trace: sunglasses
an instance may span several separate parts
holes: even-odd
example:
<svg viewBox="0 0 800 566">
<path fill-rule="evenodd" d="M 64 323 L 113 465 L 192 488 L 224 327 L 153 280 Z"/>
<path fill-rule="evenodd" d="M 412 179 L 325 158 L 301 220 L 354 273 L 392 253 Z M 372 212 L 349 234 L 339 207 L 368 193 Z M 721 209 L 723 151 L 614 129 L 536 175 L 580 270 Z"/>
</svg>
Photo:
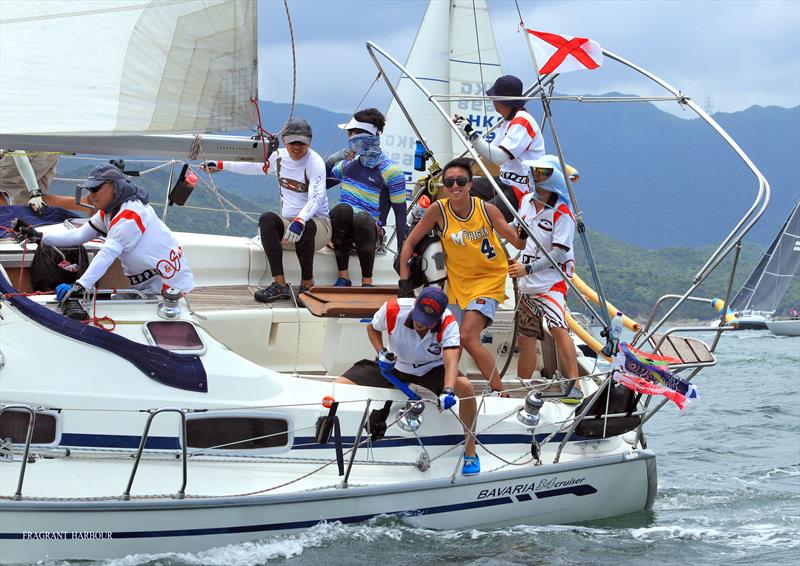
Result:
<svg viewBox="0 0 800 566">
<path fill-rule="evenodd" d="M 91 193 L 93 193 L 93 194 L 98 192 L 105 186 L 106 182 L 104 182 L 104 183 L 95 187 L 90 188 L 86 189 Z"/>
<path fill-rule="evenodd" d="M 534 167 L 533 169 L 532 167 L 533 173 L 534 175 L 538 175 L 544 177 L 548 177 L 553 174 L 553 169 L 551 168 Z"/>
<path fill-rule="evenodd" d="M 457 184 L 460 188 L 465 186 L 471 181 L 465 176 L 461 176 L 454 178 L 443 178 L 442 183 L 445 187 L 450 188 Z"/>
</svg>

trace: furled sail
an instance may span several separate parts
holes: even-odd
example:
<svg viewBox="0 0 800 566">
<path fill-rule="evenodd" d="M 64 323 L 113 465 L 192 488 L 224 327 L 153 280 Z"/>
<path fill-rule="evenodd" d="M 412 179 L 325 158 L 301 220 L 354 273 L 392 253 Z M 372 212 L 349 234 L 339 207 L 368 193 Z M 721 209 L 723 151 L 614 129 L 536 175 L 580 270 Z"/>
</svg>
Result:
<svg viewBox="0 0 800 566">
<path fill-rule="evenodd" d="M 486 0 L 453 0 L 449 2 L 431 0 L 428 7 L 406 63 L 406 68 L 425 85 L 433 95 L 480 96 L 502 74 Z M 397 93 L 441 165 L 465 151 L 442 117 L 407 77 L 401 77 L 397 85 Z M 421 174 L 413 171 L 413 164 L 416 136 L 397 101 L 393 100 L 387 113 L 387 124 L 382 139 L 382 147 L 387 154 L 403 168 L 409 181 Z M 440 101 L 447 111 L 468 117 L 477 131 L 485 131 L 499 119 L 491 104 L 480 101 Z"/>
<path fill-rule="evenodd" d="M 731 309 L 735 312 L 755 312 L 767 314 L 774 313 L 788 288 L 800 264 L 800 201 L 793 209 L 765 254 L 731 303 Z"/>
<path fill-rule="evenodd" d="M 254 109 L 250 99 L 257 96 L 257 56 L 256 3 L 248 0 L 74 0 L 67 2 L 28 0 L 3 0 L 0 10 L 0 134 L 145 134 L 218 132 L 247 129 L 254 123 Z"/>
</svg>

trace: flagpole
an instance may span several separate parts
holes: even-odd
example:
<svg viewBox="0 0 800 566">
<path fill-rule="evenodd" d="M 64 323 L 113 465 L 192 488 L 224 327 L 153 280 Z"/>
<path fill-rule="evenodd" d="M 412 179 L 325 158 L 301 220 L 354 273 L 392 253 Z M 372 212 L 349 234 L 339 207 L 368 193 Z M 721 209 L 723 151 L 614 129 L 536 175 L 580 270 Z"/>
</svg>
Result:
<svg viewBox="0 0 800 566">
<path fill-rule="evenodd" d="M 579 235 L 585 251 L 593 281 L 597 291 L 601 305 L 607 305 L 607 300 L 586 233 L 586 229 L 573 188 L 572 183 L 567 172 L 566 163 L 555 127 L 547 96 L 543 88 L 540 88 L 540 96 L 545 114 L 545 118 L 548 122 L 570 198 L 575 216 L 576 229 Z M 535 52 L 528 32 L 517 3 L 517 8 L 528 49 L 532 60 L 537 80 L 541 86 L 541 81 L 538 64 L 536 60 Z M 606 308 L 599 309 L 605 328 L 606 334 L 610 335 L 611 317 Z"/>
</svg>

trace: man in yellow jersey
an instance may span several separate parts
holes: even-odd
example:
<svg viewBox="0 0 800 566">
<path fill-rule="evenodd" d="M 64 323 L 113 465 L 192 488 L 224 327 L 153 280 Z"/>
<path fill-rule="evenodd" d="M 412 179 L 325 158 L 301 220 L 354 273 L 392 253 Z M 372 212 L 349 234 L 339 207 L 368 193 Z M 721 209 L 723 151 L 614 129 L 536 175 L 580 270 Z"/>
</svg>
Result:
<svg viewBox="0 0 800 566">
<path fill-rule="evenodd" d="M 524 249 L 525 243 L 507 223 L 497 207 L 470 195 L 472 180 L 472 160 L 460 158 L 450 162 L 443 168 L 442 179 L 446 196 L 430 206 L 404 243 L 400 258 L 399 296 L 414 296 L 409 280 L 408 261 L 420 240 L 434 228 L 438 229 L 445 255 L 445 264 L 448 276 L 447 291 L 451 303 L 448 307 L 457 319 L 461 332 L 461 347 L 468 352 L 494 391 L 504 391 L 493 354 L 480 343 L 480 332 L 492 323 L 499 303 L 505 300 L 505 285 L 508 269 L 508 260 L 499 239 L 498 234 L 518 249 Z"/>
</svg>

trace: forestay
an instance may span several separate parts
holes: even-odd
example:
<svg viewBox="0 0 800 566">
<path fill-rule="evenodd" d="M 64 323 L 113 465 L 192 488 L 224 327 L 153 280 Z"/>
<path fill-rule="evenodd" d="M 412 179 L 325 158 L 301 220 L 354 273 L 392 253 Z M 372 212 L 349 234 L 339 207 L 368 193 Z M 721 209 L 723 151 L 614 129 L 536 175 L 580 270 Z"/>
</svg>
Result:
<svg viewBox="0 0 800 566">
<path fill-rule="evenodd" d="M 249 0 L 205 0 L 201 2 L 145 0 L 47 2 L 35 0 L 4 0 L 0 14 L 0 134 L 134 134 L 219 132 L 246 129 L 254 122 L 254 109 L 250 99 L 257 96 L 257 62 L 256 3 Z"/>
</svg>

